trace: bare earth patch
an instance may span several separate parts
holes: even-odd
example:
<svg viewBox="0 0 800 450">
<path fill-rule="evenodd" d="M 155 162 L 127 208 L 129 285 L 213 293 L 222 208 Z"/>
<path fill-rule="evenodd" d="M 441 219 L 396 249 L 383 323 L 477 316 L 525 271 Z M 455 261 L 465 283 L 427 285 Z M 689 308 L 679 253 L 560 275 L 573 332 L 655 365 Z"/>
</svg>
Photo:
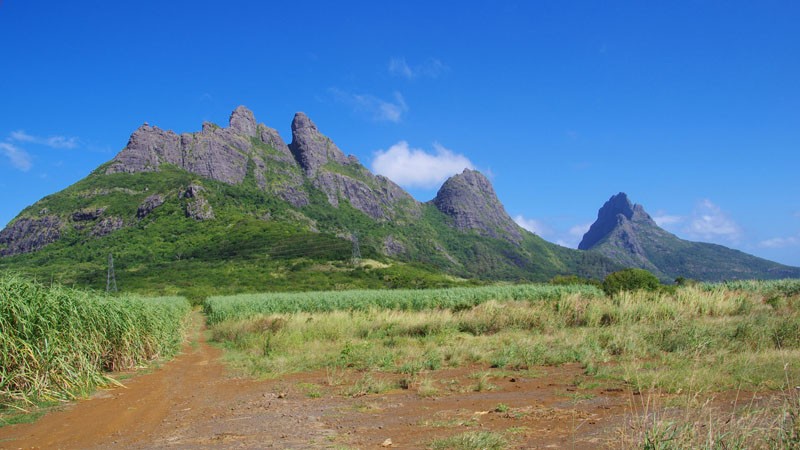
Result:
<svg viewBox="0 0 800 450">
<path fill-rule="evenodd" d="M 360 448 L 426 448 L 432 441 L 472 431 L 491 431 L 502 435 L 509 448 L 618 448 L 633 435 L 632 427 L 647 413 L 656 396 L 639 394 L 617 383 L 588 378 L 577 364 L 537 368 L 533 371 L 511 372 L 478 367 L 440 370 L 405 379 L 396 374 L 365 373 L 353 371 L 304 373 L 265 381 L 235 378 L 219 360 L 221 351 L 208 345 L 201 336 L 195 345 L 187 345 L 183 353 L 158 370 L 127 380 L 126 387 L 106 390 L 47 415 L 35 423 L 0 427 L 0 449 L 180 448 Z M 721 396 L 716 402 L 724 409 L 739 401 L 733 396 Z"/>
</svg>

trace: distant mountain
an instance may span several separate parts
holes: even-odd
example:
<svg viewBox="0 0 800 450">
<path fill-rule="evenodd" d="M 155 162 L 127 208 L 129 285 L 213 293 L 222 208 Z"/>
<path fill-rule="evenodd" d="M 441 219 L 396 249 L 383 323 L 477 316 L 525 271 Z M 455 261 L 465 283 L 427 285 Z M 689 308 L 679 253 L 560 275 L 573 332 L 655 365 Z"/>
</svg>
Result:
<svg viewBox="0 0 800 450">
<path fill-rule="evenodd" d="M 711 281 L 734 279 L 772 279 L 800 277 L 800 268 L 782 265 L 716 244 L 692 242 L 681 239 L 659 227 L 641 205 L 632 204 L 624 192 L 611 197 L 599 210 L 597 219 L 584 236 L 578 248 L 601 254 L 626 267 L 642 268 L 651 271 L 664 281 L 679 277 Z"/>
<path fill-rule="evenodd" d="M 228 128 L 205 122 L 199 132 L 180 134 L 145 124 L 134 131 L 123 151 L 79 182 L 24 209 L 0 234 L 0 269 L 14 269 L 62 282 L 105 287 L 108 255 L 112 253 L 119 285 L 129 289 L 204 293 L 226 291 L 310 289 L 446 285 L 458 282 L 458 277 L 488 280 L 546 280 L 554 276 L 570 274 L 598 278 L 620 267 L 602 255 L 577 251 L 554 245 L 519 227 L 507 214 L 487 178 L 470 169 L 447 180 L 433 201 L 420 203 L 389 179 L 372 174 L 353 156 L 346 156 L 304 113 L 297 113 L 291 125 L 292 141 L 287 145 L 276 130 L 257 122 L 251 110 L 240 106 L 231 114 Z M 374 263 L 359 266 L 350 261 L 359 254 Z"/>
</svg>

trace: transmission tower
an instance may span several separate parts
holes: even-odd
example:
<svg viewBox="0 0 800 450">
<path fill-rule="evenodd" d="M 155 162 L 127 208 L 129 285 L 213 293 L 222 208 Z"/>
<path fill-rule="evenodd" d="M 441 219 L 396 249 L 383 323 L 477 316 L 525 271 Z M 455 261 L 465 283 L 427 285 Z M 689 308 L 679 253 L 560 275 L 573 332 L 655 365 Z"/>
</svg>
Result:
<svg viewBox="0 0 800 450">
<path fill-rule="evenodd" d="M 107 292 L 117 292 L 117 287 L 113 259 L 113 255 L 110 253 L 108 257 L 108 262 L 107 285 Z"/>
<path fill-rule="evenodd" d="M 359 244 L 358 233 L 352 233 L 352 259 L 351 261 L 353 266 L 359 266 L 361 258 L 361 254 Z"/>
</svg>

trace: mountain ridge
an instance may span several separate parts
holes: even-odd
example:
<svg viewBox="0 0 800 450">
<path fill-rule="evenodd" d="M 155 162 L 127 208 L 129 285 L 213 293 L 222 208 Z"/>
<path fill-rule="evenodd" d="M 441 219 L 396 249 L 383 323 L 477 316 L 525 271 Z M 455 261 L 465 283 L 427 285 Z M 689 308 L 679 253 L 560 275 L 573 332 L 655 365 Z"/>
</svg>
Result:
<svg viewBox="0 0 800 450">
<path fill-rule="evenodd" d="M 658 226 L 642 205 L 632 203 L 624 192 L 613 195 L 599 210 L 597 219 L 584 235 L 578 249 L 599 253 L 624 266 L 646 269 L 652 272 L 664 281 L 671 281 L 680 277 L 708 281 L 721 281 L 729 279 L 754 278 L 800 278 L 800 268 L 783 265 L 716 244 L 689 241 L 681 239 Z"/>
<path fill-rule="evenodd" d="M 420 202 L 386 177 L 373 174 L 352 155 L 347 156 L 303 113 L 297 113 L 292 120 L 292 140 L 288 145 L 276 130 L 257 122 L 251 110 L 240 106 L 231 113 L 228 128 L 205 122 L 200 131 L 180 134 L 144 123 L 131 134 L 127 144 L 115 157 L 72 186 L 44 198 L 22 211 L 0 234 L 0 267 L 20 268 L 66 281 L 99 283 L 108 253 L 114 253 L 118 272 L 139 280 L 164 281 L 154 267 L 168 268 L 182 274 L 184 284 L 199 283 L 198 273 L 209 273 L 211 267 L 224 265 L 252 290 L 256 278 L 266 276 L 278 288 L 292 289 L 291 278 L 307 288 L 308 281 L 292 272 L 305 273 L 328 289 L 331 283 L 354 287 L 378 283 L 391 286 L 416 282 L 408 276 L 409 270 L 435 283 L 452 283 L 450 276 L 491 280 L 544 281 L 556 275 L 574 274 L 597 278 L 619 267 L 602 256 L 584 254 L 548 242 L 520 228 L 507 214 L 487 178 L 469 169 L 448 179 L 431 202 Z M 349 264 L 353 242 L 359 242 L 363 254 L 390 268 L 363 270 Z"/>
</svg>

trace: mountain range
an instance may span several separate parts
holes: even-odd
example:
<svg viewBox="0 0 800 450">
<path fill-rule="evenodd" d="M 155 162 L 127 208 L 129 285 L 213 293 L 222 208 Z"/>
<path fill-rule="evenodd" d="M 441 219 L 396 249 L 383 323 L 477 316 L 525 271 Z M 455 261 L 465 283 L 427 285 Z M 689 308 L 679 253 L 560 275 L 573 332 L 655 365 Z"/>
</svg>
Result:
<svg viewBox="0 0 800 450">
<path fill-rule="evenodd" d="M 257 122 L 252 112 L 241 105 L 232 112 L 227 128 L 206 122 L 198 132 L 177 134 L 145 123 L 132 133 L 124 150 L 80 181 L 25 208 L 0 234 L 0 269 L 11 269 L 66 283 L 103 287 L 107 284 L 112 256 L 119 285 L 126 289 L 197 295 L 254 290 L 337 289 L 368 287 L 424 287 L 488 281 L 545 281 L 560 274 L 599 279 L 610 272 L 629 266 L 647 268 L 666 281 L 678 276 L 701 279 L 800 277 L 800 269 L 783 266 L 716 245 L 685 242 L 659 228 L 639 205 L 631 205 L 624 193 L 613 197 L 602 209 L 577 251 L 552 244 L 518 226 L 505 211 L 487 177 L 468 169 L 448 179 L 430 202 L 419 202 L 388 178 L 373 174 L 354 157 L 346 154 L 303 113 L 296 113 L 291 125 L 292 139 L 288 145 L 276 130 Z"/>
</svg>

